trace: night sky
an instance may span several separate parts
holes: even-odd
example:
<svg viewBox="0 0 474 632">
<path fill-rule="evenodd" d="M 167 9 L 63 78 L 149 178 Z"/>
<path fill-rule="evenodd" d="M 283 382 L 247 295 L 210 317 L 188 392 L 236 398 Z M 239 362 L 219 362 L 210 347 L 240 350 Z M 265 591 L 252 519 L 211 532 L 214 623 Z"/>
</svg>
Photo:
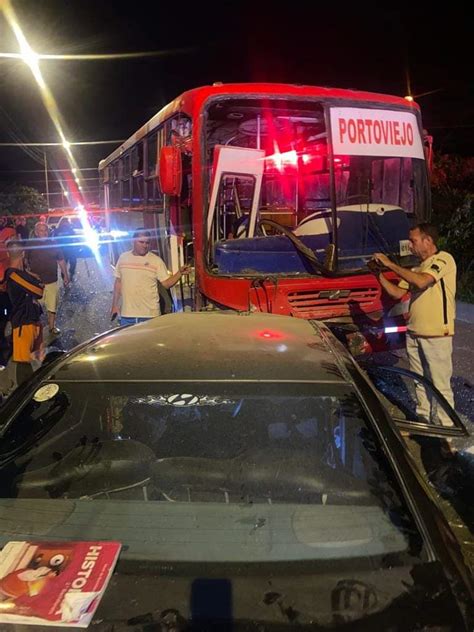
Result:
<svg viewBox="0 0 474 632">
<path fill-rule="evenodd" d="M 437 13 L 430 4 L 420 8 L 408 3 L 388 3 L 383 7 L 366 3 L 363 8 L 332 2 L 325 9 L 323 2 L 219 2 L 195 3 L 191 6 L 176 2 L 123 2 L 108 0 L 18 0 L 13 3 L 21 25 L 32 48 L 39 53 L 102 53 L 178 49 L 189 50 L 161 57 L 113 61 L 42 61 L 41 70 L 59 105 L 68 140 L 102 140 L 127 138 L 159 109 L 184 90 L 216 81 L 277 81 L 360 89 L 402 95 L 407 94 L 407 75 L 414 95 L 435 92 L 418 98 L 425 126 L 435 136 L 435 150 L 474 156 L 474 93 L 471 25 L 464 12 L 449 2 Z M 45 111 L 30 71 L 21 61 L 0 59 L 0 142 L 25 141 L 58 141 L 57 135 Z M 45 191 L 41 173 L 12 173 L 7 170 L 41 169 L 42 152 L 34 149 L 32 157 L 18 149 L 0 148 L 0 180 L 30 183 Z M 115 148 L 110 145 L 91 148 L 72 148 L 80 168 L 93 167 Z M 18 52 L 16 40 L 0 15 L 0 52 Z M 47 155 L 51 166 L 61 163 L 61 149 L 49 149 Z M 84 172 L 84 177 L 96 177 L 96 171 Z M 97 187 L 97 180 L 89 180 L 90 188 Z"/>
</svg>

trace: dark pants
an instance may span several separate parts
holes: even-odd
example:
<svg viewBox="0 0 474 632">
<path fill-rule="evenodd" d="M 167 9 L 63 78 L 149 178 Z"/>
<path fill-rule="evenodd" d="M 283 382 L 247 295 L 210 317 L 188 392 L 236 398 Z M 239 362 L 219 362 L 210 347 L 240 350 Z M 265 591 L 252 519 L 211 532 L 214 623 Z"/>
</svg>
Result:
<svg viewBox="0 0 474 632">
<path fill-rule="evenodd" d="M 11 303 L 7 293 L 5 292 L 0 292 L 0 365 L 6 366 L 11 355 L 12 350 L 11 347 L 11 340 L 5 337 L 5 328 L 10 318 L 11 310 Z"/>
<path fill-rule="evenodd" d="M 16 364 L 16 381 L 18 386 L 28 379 L 32 376 L 34 372 L 32 367 L 30 363 L 18 362 L 14 364 Z"/>
<path fill-rule="evenodd" d="M 64 247 L 63 250 L 65 260 L 68 267 L 68 274 L 71 280 L 73 278 L 76 272 L 77 262 L 77 256 L 74 248 L 70 247 Z M 61 272 L 62 279 L 64 280 L 64 276 Z"/>
<path fill-rule="evenodd" d="M 77 262 L 77 257 L 75 253 L 73 252 L 69 252 L 71 253 L 66 253 L 66 261 L 69 265 L 69 274 L 70 278 L 73 278 L 76 272 Z"/>
</svg>

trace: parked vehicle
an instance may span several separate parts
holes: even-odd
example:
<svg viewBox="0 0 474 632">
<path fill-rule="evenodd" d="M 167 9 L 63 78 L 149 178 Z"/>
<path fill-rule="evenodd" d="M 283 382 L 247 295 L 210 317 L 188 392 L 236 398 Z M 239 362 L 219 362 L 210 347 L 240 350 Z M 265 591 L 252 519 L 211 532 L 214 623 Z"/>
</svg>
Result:
<svg viewBox="0 0 474 632">
<path fill-rule="evenodd" d="M 455 412 L 449 409 L 453 427 L 442 427 L 405 416 L 400 420 L 389 412 L 373 384 L 324 325 L 311 321 L 265 314 L 201 313 L 169 314 L 142 324 L 110 331 L 47 363 L 0 408 L 0 543 L 13 539 L 119 540 L 124 545 L 118 566 L 97 613 L 94 631 L 125 630 L 127 622 L 142 632 L 155 624 L 178 630 L 192 629 L 288 630 L 296 624 L 304 630 L 362 630 L 367 631 L 472 630 L 473 579 L 449 520 L 437 501 L 434 488 L 410 454 L 399 428 L 413 437 L 466 437 L 466 431 Z"/>
</svg>

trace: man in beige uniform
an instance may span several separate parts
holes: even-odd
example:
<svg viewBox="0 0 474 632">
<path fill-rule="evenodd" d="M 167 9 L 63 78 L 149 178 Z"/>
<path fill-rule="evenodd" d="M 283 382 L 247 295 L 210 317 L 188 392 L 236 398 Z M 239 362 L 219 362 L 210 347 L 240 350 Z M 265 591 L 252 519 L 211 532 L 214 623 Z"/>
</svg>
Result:
<svg viewBox="0 0 474 632">
<path fill-rule="evenodd" d="M 410 290 L 410 304 L 407 337 L 407 352 L 411 370 L 428 378 L 453 407 L 454 399 L 450 381 L 452 374 L 452 343 L 454 332 L 456 279 L 456 264 L 454 258 L 448 253 L 437 249 L 438 233 L 436 227 L 428 223 L 421 223 L 410 230 L 409 239 L 412 252 L 420 258 L 421 262 L 418 267 L 409 270 L 395 264 L 382 254 L 377 253 L 373 256 L 377 261 L 396 273 L 403 280 L 397 285 L 390 282 L 380 273 L 379 280 L 385 291 L 391 296 L 400 299 Z M 431 408 L 425 389 L 421 385 L 417 385 L 418 415 L 430 420 Z M 447 415 L 440 410 L 437 416 L 442 425 L 453 425 Z"/>
<path fill-rule="evenodd" d="M 160 315 L 158 282 L 168 289 L 177 283 L 183 274 L 187 272 L 187 268 L 183 268 L 174 274 L 170 275 L 162 259 L 150 251 L 151 239 L 151 232 L 144 230 L 137 230 L 133 236 L 133 249 L 120 255 L 115 270 L 115 281 L 111 312 L 112 318 L 120 313 L 120 324 L 124 325 L 142 322 Z M 120 308 L 120 298 L 122 303 Z"/>
</svg>

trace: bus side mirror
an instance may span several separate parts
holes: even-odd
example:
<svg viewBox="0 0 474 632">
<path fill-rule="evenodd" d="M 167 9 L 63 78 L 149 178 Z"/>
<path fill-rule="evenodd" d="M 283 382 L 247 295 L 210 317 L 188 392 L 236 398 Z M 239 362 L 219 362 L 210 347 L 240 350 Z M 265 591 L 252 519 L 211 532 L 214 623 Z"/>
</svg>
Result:
<svg viewBox="0 0 474 632">
<path fill-rule="evenodd" d="M 159 183 L 163 194 L 174 196 L 180 195 L 182 183 L 182 174 L 181 153 L 179 147 L 169 146 L 165 146 L 161 148 L 159 162 Z"/>
</svg>

